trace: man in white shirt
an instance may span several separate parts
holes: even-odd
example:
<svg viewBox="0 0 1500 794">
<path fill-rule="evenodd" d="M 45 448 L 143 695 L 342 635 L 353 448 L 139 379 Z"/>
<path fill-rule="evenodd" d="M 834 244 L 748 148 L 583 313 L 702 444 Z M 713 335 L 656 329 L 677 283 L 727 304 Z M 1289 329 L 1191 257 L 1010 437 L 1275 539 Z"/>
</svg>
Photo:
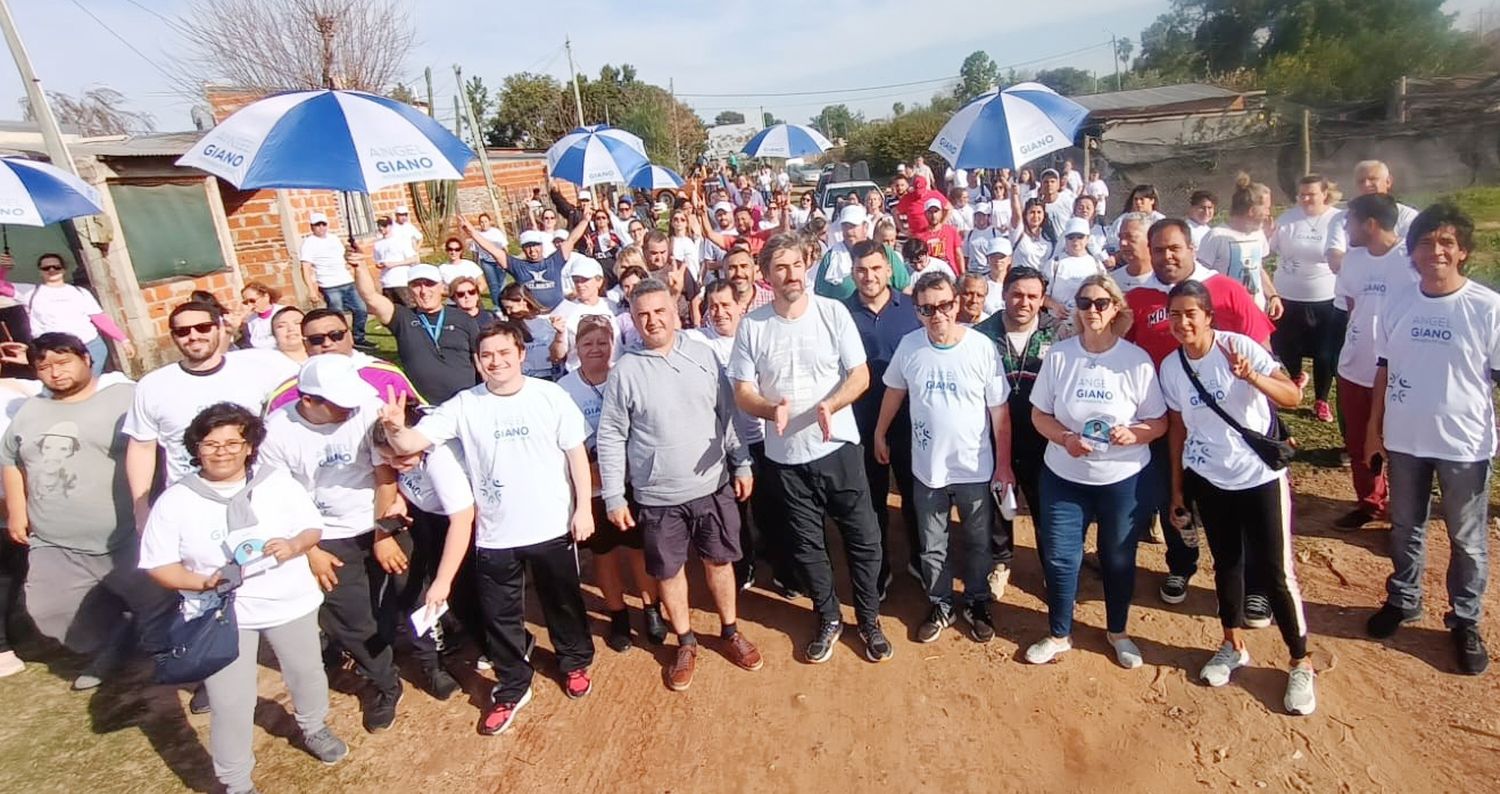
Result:
<svg viewBox="0 0 1500 794">
<path fill-rule="evenodd" d="M 298 252 L 305 283 L 310 287 L 316 287 L 321 295 L 321 299 L 328 307 L 340 312 L 349 311 L 353 316 L 354 347 L 368 350 L 376 349 L 366 340 L 367 307 L 356 290 L 352 277 L 344 263 L 345 257 L 344 243 L 329 233 L 329 220 L 323 212 L 312 212 L 309 216 L 310 234 L 302 239 Z"/>
<path fill-rule="evenodd" d="M 1190 207 L 1186 219 L 1191 235 L 1191 240 L 1195 249 L 1204 250 L 1203 240 L 1212 228 L 1217 208 L 1217 198 L 1212 192 L 1204 190 L 1193 191 L 1190 197 Z"/>
<path fill-rule="evenodd" d="M 505 285 L 506 275 L 501 263 L 486 249 L 471 243 L 471 249 L 484 273 L 493 305 L 498 307 L 500 303 L 499 295 Z M 504 229 L 495 225 L 489 213 L 480 213 L 477 218 L 477 234 L 501 249 L 508 247 L 509 241 Z"/>
<path fill-rule="evenodd" d="M 1372 637 L 1385 638 L 1422 616 L 1422 587 L 1433 477 L 1437 477 L 1451 550 L 1446 578 L 1451 609 L 1446 616 L 1461 673 L 1477 676 L 1488 667 L 1488 653 L 1479 629 L 1489 571 L 1489 476 L 1496 449 L 1496 414 L 1492 395 L 1495 381 L 1500 378 L 1500 295 L 1463 275 L 1474 244 L 1472 221 L 1454 205 L 1443 203 L 1428 208 L 1413 221 L 1407 241 L 1420 283 L 1387 296 L 1376 337 L 1377 363 L 1370 420 L 1364 451 L 1374 467 L 1382 458 L 1388 469 L 1392 573 L 1387 582 L 1387 600 L 1366 624 Z"/>
<path fill-rule="evenodd" d="M 1086 187 L 1087 194 L 1095 198 L 1098 216 L 1107 217 L 1107 211 L 1106 207 L 1109 194 L 1107 185 L 1099 171 L 1095 170 L 1090 173 L 1090 179 Z"/>
<path fill-rule="evenodd" d="M 1084 186 L 1082 175 L 1076 170 L 1073 162 L 1069 159 L 1065 159 L 1062 165 L 1061 180 L 1063 188 L 1076 196 L 1080 194 Z"/>
<path fill-rule="evenodd" d="M 411 306 L 410 295 L 407 287 L 410 266 L 419 262 L 418 254 L 405 237 L 394 235 L 391 219 L 383 216 L 377 220 L 377 229 L 379 236 L 373 247 L 373 258 L 380 271 L 380 284 L 383 294 L 394 303 Z"/>
<path fill-rule="evenodd" d="M 1149 217 L 1143 213 L 1130 213 L 1118 223 L 1119 233 L 1118 248 L 1114 257 L 1114 268 L 1109 273 L 1126 295 L 1134 288 L 1145 285 L 1154 278 L 1146 230 L 1150 227 Z"/>
<path fill-rule="evenodd" d="M 414 251 L 419 251 L 423 236 L 419 228 L 414 224 L 410 222 L 410 211 L 408 205 L 399 205 L 395 211 L 395 222 L 393 226 L 393 233 L 399 238 L 405 239 L 409 248 Z"/>
<path fill-rule="evenodd" d="M 917 156 L 911 171 L 912 176 L 919 176 L 925 178 L 928 185 L 932 185 L 936 184 L 934 174 L 930 167 L 926 164 L 924 156 Z"/>
<path fill-rule="evenodd" d="M 1381 194 L 1390 195 L 1393 183 L 1388 166 L 1380 160 L 1368 160 L 1357 163 L 1354 170 L 1354 181 L 1360 195 Z M 1330 269 L 1337 273 L 1341 266 L 1345 253 L 1350 246 L 1345 221 L 1342 214 L 1332 220 L 1329 227 L 1326 254 Z M 1417 209 L 1398 202 L 1398 218 L 1395 231 L 1398 238 L 1405 241 L 1411 225 L 1418 213 Z"/>
<path fill-rule="evenodd" d="M 858 432 L 850 405 L 868 386 L 868 369 L 860 336 L 846 307 L 835 300 L 814 296 L 807 290 L 808 268 L 801 239 L 792 233 L 773 236 L 760 253 L 760 266 L 775 295 L 772 305 L 754 311 L 741 322 L 729 366 L 739 408 L 766 421 L 766 452 L 796 540 L 795 553 L 818 615 L 818 630 L 804 652 L 809 663 L 827 662 L 844 628 L 833 586 L 832 568 L 824 542 L 823 520 L 830 517 L 841 530 L 851 576 L 859 630 L 869 661 L 884 661 L 894 653 L 879 624 L 878 580 L 882 553 L 879 526 L 870 502 Z"/>
</svg>

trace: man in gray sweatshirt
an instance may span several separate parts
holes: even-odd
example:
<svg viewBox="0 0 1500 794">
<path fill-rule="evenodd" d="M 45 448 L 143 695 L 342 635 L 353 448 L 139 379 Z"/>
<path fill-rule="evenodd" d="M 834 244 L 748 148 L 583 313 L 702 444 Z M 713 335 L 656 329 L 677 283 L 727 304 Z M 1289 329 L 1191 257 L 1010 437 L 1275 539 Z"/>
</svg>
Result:
<svg viewBox="0 0 1500 794">
<path fill-rule="evenodd" d="M 625 352 L 607 380 L 596 437 L 601 485 L 609 520 L 623 531 L 638 527 L 644 534 L 647 573 L 660 582 L 661 599 L 679 643 L 677 656 L 665 675 L 667 686 L 676 692 L 689 688 L 695 669 L 699 644 L 690 627 L 685 566 L 690 548 L 700 557 L 721 622 L 726 655 L 734 664 L 750 671 L 762 667 L 761 654 L 736 628 L 736 585 L 732 564 L 741 557 L 739 512 L 734 502 L 748 499 L 752 490 L 750 456 L 731 423 L 736 408 L 733 393 L 710 346 L 678 332 L 676 305 L 666 286 L 654 278 L 638 282 L 631 296 L 630 314 L 642 341 L 642 348 Z M 640 515 L 633 517 L 624 495 L 627 470 Z"/>
</svg>

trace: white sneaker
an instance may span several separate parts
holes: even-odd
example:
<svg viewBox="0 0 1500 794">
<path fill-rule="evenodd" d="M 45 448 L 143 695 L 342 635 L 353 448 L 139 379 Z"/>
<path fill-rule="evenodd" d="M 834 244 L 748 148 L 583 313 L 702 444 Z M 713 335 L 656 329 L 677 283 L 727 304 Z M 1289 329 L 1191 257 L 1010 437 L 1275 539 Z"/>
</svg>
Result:
<svg viewBox="0 0 1500 794">
<path fill-rule="evenodd" d="M 481 672 L 486 672 L 493 669 L 493 665 L 490 659 L 486 655 L 481 655 L 476 659 L 475 666 L 476 671 Z"/>
<path fill-rule="evenodd" d="M 25 669 L 25 663 L 18 657 L 14 651 L 5 651 L 0 653 L 0 677 L 6 677 L 20 673 Z"/>
<path fill-rule="evenodd" d="M 988 585 L 993 599 L 997 603 L 1001 601 L 1007 587 L 1011 569 L 1006 564 L 997 564 L 987 578 Z"/>
<path fill-rule="evenodd" d="M 1056 656 L 1072 649 L 1071 639 L 1066 637 L 1062 638 L 1053 637 L 1049 635 L 1028 648 L 1025 655 L 1028 663 L 1035 664 L 1045 664 L 1054 660 Z"/>
<path fill-rule="evenodd" d="M 1306 716 L 1312 714 L 1316 708 L 1316 700 L 1314 688 L 1315 673 L 1311 668 L 1293 667 L 1290 672 L 1284 699 L 1284 706 L 1290 714 Z"/>
<path fill-rule="evenodd" d="M 1140 650 L 1136 644 L 1125 634 L 1116 635 L 1107 633 L 1108 640 L 1115 652 L 1117 663 L 1125 669 L 1137 669 L 1143 665 L 1143 658 Z"/>
<path fill-rule="evenodd" d="M 1248 666 L 1252 660 L 1247 649 L 1236 650 L 1231 643 L 1225 642 L 1202 669 L 1200 675 L 1203 681 L 1212 687 L 1219 687 L 1227 684 L 1233 671 L 1239 668 Z"/>
</svg>

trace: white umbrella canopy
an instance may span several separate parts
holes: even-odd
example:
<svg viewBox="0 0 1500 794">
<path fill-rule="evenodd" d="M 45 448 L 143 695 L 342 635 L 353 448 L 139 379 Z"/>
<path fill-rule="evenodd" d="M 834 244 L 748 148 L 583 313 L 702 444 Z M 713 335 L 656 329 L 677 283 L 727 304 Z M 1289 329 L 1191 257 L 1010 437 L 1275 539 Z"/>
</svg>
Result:
<svg viewBox="0 0 1500 794">
<path fill-rule="evenodd" d="M 1016 168 L 1052 152 L 1068 148 L 1088 115 L 1087 109 L 1039 83 L 1027 82 L 983 94 L 956 112 L 944 126 L 929 148 L 944 157 L 955 168 Z"/>
</svg>

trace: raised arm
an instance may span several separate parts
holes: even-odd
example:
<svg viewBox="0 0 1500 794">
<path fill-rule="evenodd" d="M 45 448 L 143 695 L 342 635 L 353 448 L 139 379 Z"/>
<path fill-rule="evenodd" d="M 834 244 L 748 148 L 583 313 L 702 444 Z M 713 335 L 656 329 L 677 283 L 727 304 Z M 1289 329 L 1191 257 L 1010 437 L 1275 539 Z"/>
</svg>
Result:
<svg viewBox="0 0 1500 794">
<path fill-rule="evenodd" d="M 501 268 L 508 268 L 509 251 L 476 231 L 466 218 L 459 214 L 458 218 L 459 226 L 474 244 L 494 258 Z"/>
<path fill-rule="evenodd" d="M 578 243 L 583 237 L 587 230 L 590 220 L 585 217 L 580 220 L 574 227 L 567 238 L 561 241 L 557 244 L 557 248 L 562 254 L 563 260 L 570 259 Z"/>
<path fill-rule="evenodd" d="M 371 313 L 384 325 L 389 326 L 394 318 L 396 304 L 383 294 L 363 263 L 363 253 L 356 247 L 346 252 L 345 263 L 354 279 L 357 292 L 366 304 Z"/>
</svg>

